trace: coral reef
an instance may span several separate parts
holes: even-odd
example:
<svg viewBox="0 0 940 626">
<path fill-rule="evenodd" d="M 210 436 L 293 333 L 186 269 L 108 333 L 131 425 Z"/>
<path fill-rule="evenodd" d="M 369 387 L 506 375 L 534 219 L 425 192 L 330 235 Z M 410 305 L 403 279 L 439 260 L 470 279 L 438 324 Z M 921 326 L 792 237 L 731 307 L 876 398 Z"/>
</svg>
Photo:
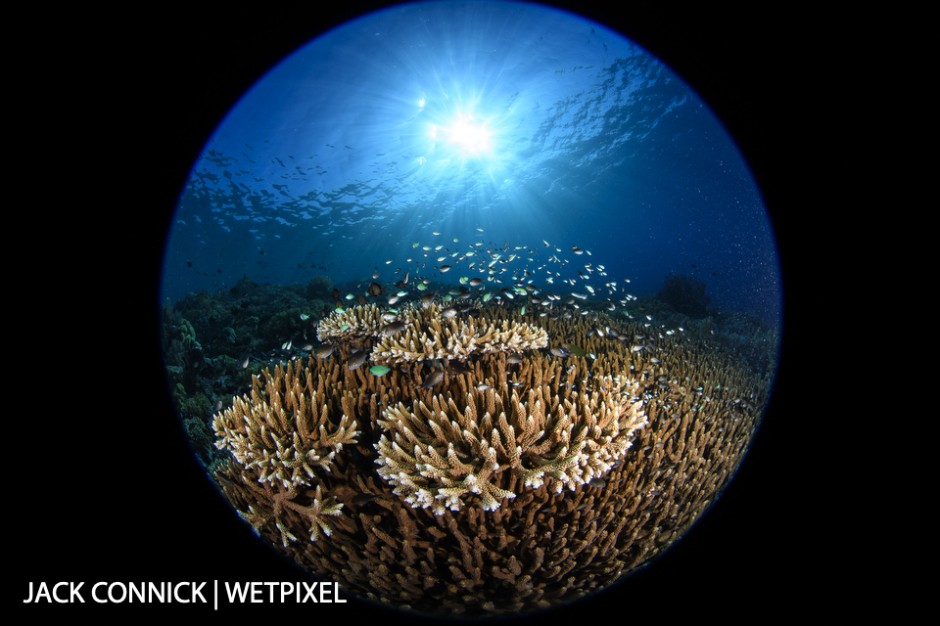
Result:
<svg viewBox="0 0 940 626">
<path fill-rule="evenodd" d="M 333 284 L 330 278 L 322 275 L 318 275 L 313 277 L 307 284 L 304 292 L 307 298 L 314 299 L 327 300 L 333 288 Z"/>
<path fill-rule="evenodd" d="M 320 321 L 321 338 L 330 340 L 330 351 L 277 366 L 254 378 L 251 392 L 214 416 L 217 445 L 230 455 L 215 466 L 215 475 L 226 496 L 257 532 L 314 574 L 341 582 L 344 588 L 390 605 L 436 614 L 499 614 L 547 607 L 600 589 L 648 561 L 684 532 L 718 494 L 739 463 L 762 410 L 770 379 L 756 375 L 731 353 L 693 333 L 676 333 L 596 314 L 529 316 L 498 306 L 475 303 L 460 309 L 406 307 L 394 313 L 358 306 Z M 360 367 L 366 359 L 387 364 L 381 368 Z"/>
</svg>

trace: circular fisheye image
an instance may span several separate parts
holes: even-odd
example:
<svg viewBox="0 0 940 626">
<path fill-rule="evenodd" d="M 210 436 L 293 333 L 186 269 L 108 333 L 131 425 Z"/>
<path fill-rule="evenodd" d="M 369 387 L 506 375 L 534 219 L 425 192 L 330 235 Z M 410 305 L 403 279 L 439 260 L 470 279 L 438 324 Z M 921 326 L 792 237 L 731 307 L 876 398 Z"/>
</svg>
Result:
<svg viewBox="0 0 940 626">
<path fill-rule="evenodd" d="M 218 125 L 182 189 L 166 246 L 162 282 L 162 342 L 170 391 L 195 454 L 237 515 L 264 541 L 316 578 L 338 582 L 344 591 L 391 607 L 431 615 L 516 615 L 558 607 L 619 582 L 667 550 L 690 529 L 733 478 L 762 420 L 775 375 L 779 351 L 781 294 L 776 246 L 759 190 L 732 139 L 698 95 L 653 55 L 599 23 L 554 8 L 521 2 L 444 2 L 393 6 L 352 20 L 316 38 L 261 77 Z"/>
</svg>

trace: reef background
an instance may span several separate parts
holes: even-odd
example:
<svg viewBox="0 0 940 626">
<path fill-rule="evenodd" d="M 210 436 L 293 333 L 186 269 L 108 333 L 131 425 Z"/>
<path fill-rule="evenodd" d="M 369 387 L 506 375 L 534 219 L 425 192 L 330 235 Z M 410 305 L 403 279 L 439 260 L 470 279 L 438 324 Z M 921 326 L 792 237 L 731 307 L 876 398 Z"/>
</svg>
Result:
<svg viewBox="0 0 940 626">
<path fill-rule="evenodd" d="M 50 145 L 67 146 L 72 156 L 57 172 L 57 185 L 36 186 L 54 212 L 30 211 L 33 226 L 22 229 L 33 248 L 57 270 L 53 273 L 8 254 L 16 326 L 8 329 L 24 362 L 18 377 L 26 386 L 10 388 L 18 400 L 10 441 L 46 456 L 13 482 L 14 541 L 24 546 L 9 564 L 17 583 L 4 588 L 4 605 L 21 609 L 28 581 L 301 580 L 302 574 L 252 536 L 210 484 L 191 452 L 167 391 L 160 347 L 157 293 L 164 235 L 188 170 L 218 120 L 246 88 L 270 66 L 313 35 L 314 24 L 326 27 L 352 15 L 352 7 L 328 15 L 290 5 L 246 15 L 226 7 L 195 10 L 163 4 L 149 19 L 152 35 L 131 28 L 104 33 L 100 17 L 83 10 L 79 23 L 100 25 L 62 37 L 71 55 L 50 71 L 62 78 L 54 90 L 33 92 L 58 106 L 64 89 L 79 95 L 63 129 L 40 146 L 44 159 L 26 162 L 48 164 Z M 617 28 L 661 57 L 701 93 L 738 142 L 763 191 L 778 239 L 784 278 L 785 330 L 778 378 L 765 421 L 739 474 L 714 509 L 678 544 L 650 568 L 598 597 L 536 617 L 541 621 L 572 621 L 611 607 L 639 619 L 691 619 L 706 614 L 742 616 L 743 607 L 756 603 L 779 615 L 801 616 L 811 595 L 822 593 L 808 568 L 828 569 L 813 540 L 819 518 L 812 461 L 807 459 L 807 423 L 825 417 L 816 402 L 826 389 L 817 373 L 806 385 L 798 379 L 817 337 L 803 335 L 812 294 L 805 287 L 810 272 L 794 259 L 804 246 L 802 228 L 813 212 L 792 177 L 799 110 L 783 90 L 802 60 L 789 57 L 791 38 L 760 27 L 741 31 L 739 10 L 676 12 L 667 7 L 632 9 L 630 24 L 580 2 L 578 9 Z M 277 616 L 302 613 L 324 620 L 368 614 L 389 624 L 415 620 L 352 601 L 349 605 L 227 608 L 227 615 Z M 146 607 L 151 615 L 192 614 L 206 608 L 173 605 Z M 85 606 L 84 612 L 140 615 L 141 607 Z M 139 70 L 131 75 L 115 66 L 115 55 L 136 60 Z M 73 607 L 32 607 L 32 611 L 65 614 Z M 795 27 L 800 15 L 777 17 Z M 57 24 L 74 23 L 58 14 Z"/>
</svg>

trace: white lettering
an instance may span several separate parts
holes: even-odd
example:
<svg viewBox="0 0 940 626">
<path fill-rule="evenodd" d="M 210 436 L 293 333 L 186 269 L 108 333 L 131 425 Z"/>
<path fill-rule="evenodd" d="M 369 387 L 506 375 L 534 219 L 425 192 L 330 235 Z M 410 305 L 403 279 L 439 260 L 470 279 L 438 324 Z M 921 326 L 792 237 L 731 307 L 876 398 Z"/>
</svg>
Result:
<svg viewBox="0 0 940 626">
<path fill-rule="evenodd" d="M 304 598 L 299 602 L 305 603 L 309 601 L 316 603 L 317 601 L 315 594 L 318 583 L 314 582 L 311 584 L 305 583 L 301 583 L 306 591 Z"/>
<path fill-rule="evenodd" d="M 229 603 L 245 603 L 250 588 L 249 584 L 242 585 L 238 583 L 231 583 L 225 582 L 224 584 Z"/>
<path fill-rule="evenodd" d="M 92 588 L 92 597 L 95 602 L 100 604 L 107 603 L 106 599 L 98 597 L 98 588 L 102 586 L 106 586 L 108 584 L 104 582 L 97 582 Z"/>
<path fill-rule="evenodd" d="M 42 582 L 38 583 L 35 587 L 31 581 L 29 584 L 29 592 L 27 598 L 22 601 L 26 604 L 42 602 L 65 604 L 74 603 L 84 603 L 84 599 L 81 595 L 81 589 L 84 582 L 75 583 L 63 581 L 53 584 L 50 590 L 48 583 Z"/>
<path fill-rule="evenodd" d="M 293 595 L 294 591 L 294 587 L 293 583 L 287 582 L 281 583 L 280 596 L 280 603 L 284 604 L 289 596 Z"/>
<path fill-rule="evenodd" d="M 208 603 L 203 593 L 203 589 L 207 583 L 204 581 L 197 584 L 189 583 L 192 588 L 190 596 L 190 602 L 196 603 L 197 595 L 200 603 L 206 604 Z"/>
<path fill-rule="evenodd" d="M 126 599 L 128 595 L 127 588 L 121 583 L 111 583 L 107 589 L 107 594 L 108 600 L 112 603 L 123 603 Z M 115 589 L 117 589 L 118 595 L 115 595 Z"/>
</svg>

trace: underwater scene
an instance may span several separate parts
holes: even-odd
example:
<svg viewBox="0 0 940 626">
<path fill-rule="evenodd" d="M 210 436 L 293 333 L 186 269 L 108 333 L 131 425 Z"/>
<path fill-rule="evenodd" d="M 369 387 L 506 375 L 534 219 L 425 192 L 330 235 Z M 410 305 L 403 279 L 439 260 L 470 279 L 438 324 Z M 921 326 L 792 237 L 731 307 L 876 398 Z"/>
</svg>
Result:
<svg viewBox="0 0 940 626">
<path fill-rule="evenodd" d="M 195 454 L 236 514 L 265 541 L 315 578 L 338 582 L 350 595 L 432 616 L 517 615 L 559 606 L 608 587 L 652 561 L 688 531 L 732 479 L 761 423 L 777 369 L 781 322 L 780 276 L 775 243 L 761 195 L 733 140 L 701 99 L 654 56 L 606 27 L 564 11 L 521 2 L 442 2 L 395 6 L 348 22 L 299 49 L 259 80 L 220 122 L 183 188 L 166 246 L 161 293 L 162 345 L 170 391 Z"/>
</svg>

